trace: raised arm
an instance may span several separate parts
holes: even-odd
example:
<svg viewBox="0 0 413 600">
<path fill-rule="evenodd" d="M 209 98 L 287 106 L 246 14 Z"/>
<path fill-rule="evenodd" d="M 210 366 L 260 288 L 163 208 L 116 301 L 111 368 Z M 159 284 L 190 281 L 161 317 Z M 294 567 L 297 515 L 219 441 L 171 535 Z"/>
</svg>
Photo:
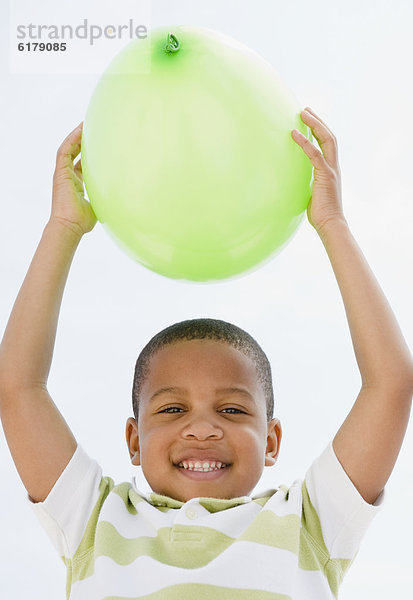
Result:
<svg viewBox="0 0 413 600">
<path fill-rule="evenodd" d="M 328 254 L 343 300 L 357 362 L 360 370 L 362 385 L 356 401 L 333 441 L 334 452 L 347 474 L 366 502 L 373 504 L 383 489 L 393 469 L 402 444 L 410 415 L 413 390 L 413 360 L 395 317 L 387 300 L 350 230 L 342 210 L 340 169 L 338 163 L 336 139 L 327 126 L 311 109 L 307 109 L 308 113 L 302 112 L 302 119 L 311 129 L 321 148 L 321 152 L 304 136 L 295 130 L 291 134 L 310 159 L 315 169 L 314 176 L 313 195 L 307 211 L 309 220 L 318 233 Z"/>
<path fill-rule="evenodd" d="M 47 391 L 47 381 L 52 359 L 59 313 L 65 285 L 73 257 L 82 235 L 94 227 L 96 218 L 89 204 L 83 197 L 83 181 L 80 159 L 75 167 L 73 161 L 80 151 L 82 124 L 68 135 L 58 150 L 53 181 L 53 194 L 51 215 L 16 300 L 8 322 L 0 348 L 0 414 L 7 442 L 18 472 L 31 499 L 36 502 L 44 500 L 70 460 L 77 446 L 74 436 Z"/>
</svg>

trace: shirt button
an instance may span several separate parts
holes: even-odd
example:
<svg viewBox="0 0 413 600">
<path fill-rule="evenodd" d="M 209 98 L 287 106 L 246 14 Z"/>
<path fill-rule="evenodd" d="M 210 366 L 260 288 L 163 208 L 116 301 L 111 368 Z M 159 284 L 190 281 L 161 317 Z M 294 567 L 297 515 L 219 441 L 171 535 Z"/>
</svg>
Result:
<svg viewBox="0 0 413 600">
<path fill-rule="evenodd" d="M 197 518 L 197 513 L 194 509 L 190 508 L 189 507 L 186 511 L 186 516 L 189 517 L 187 518 L 192 520 Z"/>
</svg>

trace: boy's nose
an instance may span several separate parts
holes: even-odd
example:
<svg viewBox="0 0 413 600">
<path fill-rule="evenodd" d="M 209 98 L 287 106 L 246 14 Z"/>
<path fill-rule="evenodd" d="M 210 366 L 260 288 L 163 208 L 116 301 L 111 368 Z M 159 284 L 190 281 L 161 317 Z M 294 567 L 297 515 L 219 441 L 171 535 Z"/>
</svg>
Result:
<svg viewBox="0 0 413 600">
<path fill-rule="evenodd" d="M 182 431 L 182 437 L 187 438 L 196 438 L 200 440 L 209 439 L 209 438 L 220 439 L 223 437 L 223 432 L 221 428 L 216 426 L 212 423 L 206 420 L 197 419 L 199 420 L 193 421 L 185 426 Z"/>
</svg>

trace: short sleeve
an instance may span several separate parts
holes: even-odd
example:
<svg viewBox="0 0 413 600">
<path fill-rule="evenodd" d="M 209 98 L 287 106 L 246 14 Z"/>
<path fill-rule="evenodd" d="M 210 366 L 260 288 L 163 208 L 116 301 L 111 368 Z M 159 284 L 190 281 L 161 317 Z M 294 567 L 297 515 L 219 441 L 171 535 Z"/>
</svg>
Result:
<svg viewBox="0 0 413 600">
<path fill-rule="evenodd" d="M 89 457 L 79 444 L 72 457 L 47 497 L 43 502 L 34 503 L 27 493 L 26 500 L 54 545 L 56 550 L 61 558 L 71 559 L 76 551 L 84 533 L 90 515 L 99 496 L 99 489 L 102 478 L 102 469 L 96 461 Z"/>
<path fill-rule="evenodd" d="M 381 509 L 386 496 L 385 488 L 380 494 L 374 504 L 367 503 L 358 491 L 344 470 L 334 451 L 331 440 L 323 452 L 312 464 L 305 476 L 305 484 L 311 505 L 318 517 L 316 526 L 321 528 L 323 540 L 331 558 L 353 559 L 359 548 L 361 541 L 374 517 Z"/>
</svg>

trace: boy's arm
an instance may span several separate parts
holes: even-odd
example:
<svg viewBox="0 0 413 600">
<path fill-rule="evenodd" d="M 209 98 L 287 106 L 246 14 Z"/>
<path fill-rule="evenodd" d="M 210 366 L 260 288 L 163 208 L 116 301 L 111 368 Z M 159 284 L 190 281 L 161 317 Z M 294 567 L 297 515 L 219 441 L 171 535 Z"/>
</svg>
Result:
<svg viewBox="0 0 413 600">
<path fill-rule="evenodd" d="M 326 249 L 341 292 L 357 361 L 361 373 L 362 385 L 354 405 L 333 440 L 333 447 L 338 459 L 357 489 L 366 501 L 373 504 L 383 489 L 395 465 L 404 437 L 410 416 L 413 388 L 413 370 L 411 356 L 394 315 L 382 291 L 346 223 L 330 221 L 319 234 Z"/>
<path fill-rule="evenodd" d="M 342 211 L 340 174 L 337 156 L 337 146 L 335 138 L 323 121 L 312 110 L 309 116 L 302 112 L 302 120 L 309 125 L 323 152 L 316 149 L 304 136 L 293 134 L 295 141 L 301 145 L 315 167 L 313 194 L 307 211 L 310 222 L 318 232 L 327 252 L 335 274 L 343 300 L 357 362 L 361 373 L 362 383 L 360 392 L 353 407 L 333 440 L 334 451 L 347 474 L 366 502 L 373 504 L 383 489 L 393 469 L 402 444 L 410 415 L 413 390 L 413 364 L 412 357 L 390 306 L 373 273 L 350 231 Z"/>
<path fill-rule="evenodd" d="M 74 436 L 48 393 L 46 386 L 52 358 L 59 312 L 65 285 L 73 257 L 82 235 L 93 228 L 97 220 L 88 202 L 84 199 L 81 166 L 80 161 L 73 168 L 73 160 L 80 152 L 81 126 L 68 135 L 58 151 L 53 182 L 52 212 L 12 310 L 0 348 L 0 414 L 7 442 L 17 469 L 30 497 L 37 502 L 44 500 L 70 460 L 77 446 Z"/>
</svg>

